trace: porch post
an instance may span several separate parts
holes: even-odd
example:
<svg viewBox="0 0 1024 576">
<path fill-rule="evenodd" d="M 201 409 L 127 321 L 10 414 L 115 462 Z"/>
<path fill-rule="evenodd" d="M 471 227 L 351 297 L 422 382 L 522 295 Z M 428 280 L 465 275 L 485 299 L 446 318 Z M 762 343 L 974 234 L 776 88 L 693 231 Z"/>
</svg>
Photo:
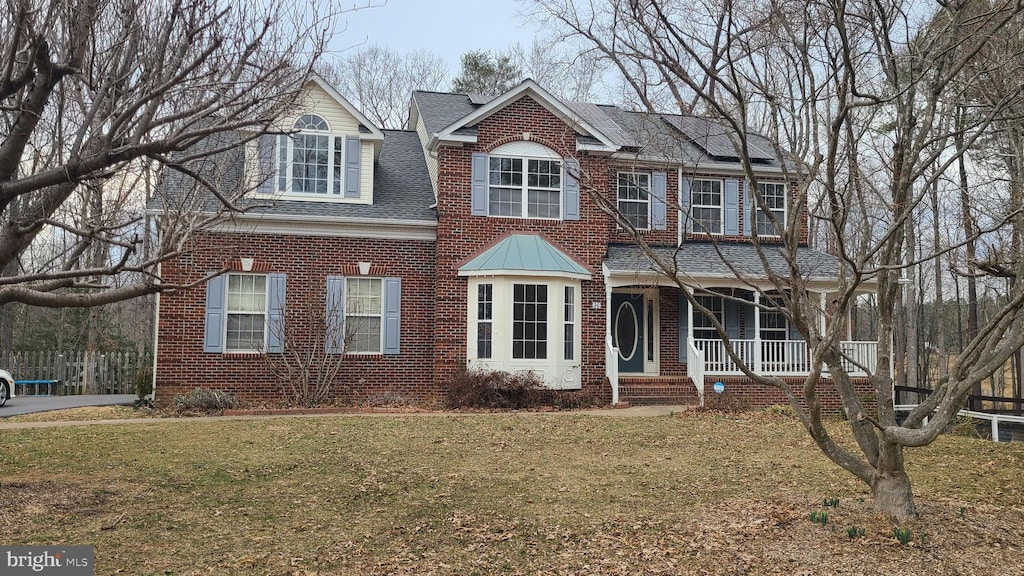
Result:
<svg viewBox="0 0 1024 576">
<path fill-rule="evenodd" d="M 605 339 L 606 365 L 606 373 L 609 377 L 612 390 L 612 405 L 616 406 L 619 402 L 618 369 L 617 362 L 618 360 L 613 353 L 612 342 L 612 329 L 611 325 L 612 311 L 612 287 L 610 282 L 609 275 L 605 274 L 605 281 L 606 298 L 605 307 L 606 322 Z"/>
<path fill-rule="evenodd" d="M 688 314 L 687 320 L 688 324 L 687 327 L 687 336 L 688 342 L 693 341 L 694 337 L 693 328 L 693 322 L 694 306 L 688 302 L 687 305 L 687 310 Z M 688 286 L 684 288 L 688 294 L 692 297 L 694 292 L 693 288 Z"/>
<path fill-rule="evenodd" d="M 754 339 L 754 362 L 753 371 L 758 374 L 762 374 L 762 346 L 761 337 L 760 314 L 760 290 L 754 289 L 753 294 L 755 328 Z"/>
<path fill-rule="evenodd" d="M 826 292 L 819 292 L 819 306 L 820 310 L 819 319 L 819 330 L 821 335 L 823 336 L 827 328 L 826 321 L 826 316 L 827 296 Z M 850 326 L 848 322 L 846 326 Z"/>
</svg>

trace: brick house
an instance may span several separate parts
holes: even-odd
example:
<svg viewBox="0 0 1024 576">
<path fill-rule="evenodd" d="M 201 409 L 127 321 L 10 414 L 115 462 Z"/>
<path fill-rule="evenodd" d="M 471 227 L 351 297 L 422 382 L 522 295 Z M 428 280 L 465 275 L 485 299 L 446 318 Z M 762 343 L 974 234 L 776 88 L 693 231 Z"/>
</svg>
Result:
<svg viewBox="0 0 1024 576">
<path fill-rule="evenodd" d="M 663 262 L 672 262 L 699 300 L 726 328 L 735 348 L 756 370 L 796 378 L 807 373 L 807 347 L 781 314 L 758 307 L 761 293 L 750 286 L 770 286 L 752 237 L 764 245 L 779 241 L 774 226 L 764 213 L 755 214 L 741 166 L 722 127 L 698 118 L 628 112 L 613 106 L 561 102 L 530 80 L 495 98 L 415 91 L 410 104 L 409 131 L 379 130 L 322 80 L 311 81 L 303 105 L 280 127 L 290 135 L 264 136 L 230 164 L 246 166 L 231 184 L 249 183 L 256 189 L 245 201 L 267 200 L 194 240 L 196 249 L 162 267 L 167 280 L 185 284 L 216 270 L 231 269 L 199 289 L 162 295 L 159 301 L 156 394 L 159 404 L 197 386 L 222 388 L 254 402 L 281 398 L 259 352 L 280 353 L 276 327 L 285 308 L 311 303 L 345 326 L 359 326 L 330 352 L 346 355 L 337 395 L 358 402 L 388 396 L 428 404 L 440 399 L 453 374 L 462 367 L 533 372 L 550 387 L 592 393 L 607 401 L 696 403 L 705 379 L 721 380 L 756 405 L 784 401 L 780 393 L 744 381 L 704 314 L 694 313 L 673 280 L 658 272 L 623 227 L 598 205 L 605 202 L 638 229 Z M 762 197 L 780 222 L 797 203 L 769 143 L 751 136 L 751 155 Z M 804 244 L 797 256 L 821 305 L 836 284 L 837 260 Z M 871 343 L 847 342 L 843 349 L 863 362 L 872 362 Z M 767 249 L 770 266 L 784 271 L 782 256 Z"/>
</svg>

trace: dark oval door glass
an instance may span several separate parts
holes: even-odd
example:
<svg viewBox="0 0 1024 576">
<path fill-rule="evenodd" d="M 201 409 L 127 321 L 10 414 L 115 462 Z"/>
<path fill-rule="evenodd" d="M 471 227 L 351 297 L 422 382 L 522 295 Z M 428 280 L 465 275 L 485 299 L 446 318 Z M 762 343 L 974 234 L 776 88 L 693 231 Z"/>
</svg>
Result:
<svg viewBox="0 0 1024 576">
<path fill-rule="evenodd" d="M 632 359 L 638 348 L 638 344 L 639 330 L 637 313 L 632 303 L 628 301 L 621 303 L 616 314 L 616 344 L 619 349 L 619 353 L 624 362 Z"/>
</svg>

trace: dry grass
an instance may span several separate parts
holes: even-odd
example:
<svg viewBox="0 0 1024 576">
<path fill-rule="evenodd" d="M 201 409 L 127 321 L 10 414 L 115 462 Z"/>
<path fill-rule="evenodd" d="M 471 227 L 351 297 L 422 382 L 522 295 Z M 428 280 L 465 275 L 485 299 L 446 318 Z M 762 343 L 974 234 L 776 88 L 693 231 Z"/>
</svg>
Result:
<svg viewBox="0 0 1024 576">
<path fill-rule="evenodd" d="M 871 513 L 866 489 L 822 458 L 793 420 L 779 415 L 686 414 L 680 417 L 626 419 L 575 415 L 519 415 L 344 417 L 180 422 L 4 431 L 0 444 L 2 478 L 0 528 L 6 544 L 93 544 L 96 548 L 97 574 L 859 574 L 1020 574 L 1024 561 L 1023 447 L 948 436 L 930 447 L 912 451 L 907 459 L 924 517 L 910 526 L 914 542 L 904 548 L 891 537 L 892 525 Z M 824 528 L 808 521 L 825 496 L 841 499 Z M 866 537 L 850 542 L 845 527 L 863 526 Z"/>
</svg>

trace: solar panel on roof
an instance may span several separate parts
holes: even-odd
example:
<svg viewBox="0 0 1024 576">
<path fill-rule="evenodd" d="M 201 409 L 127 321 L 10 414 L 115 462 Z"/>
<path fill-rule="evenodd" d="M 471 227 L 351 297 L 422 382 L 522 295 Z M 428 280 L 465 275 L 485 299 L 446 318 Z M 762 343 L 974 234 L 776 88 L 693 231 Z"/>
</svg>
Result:
<svg viewBox="0 0 1024 576">
<path fill-rule="evenodd" d="M 619 125 L 606 114 L 596 104 L 580 102 L 573 102 L 566 105 L 581 118 L 597 130 L 617 144 L 622 145 L 634 145 L 634 139 L 629 138 Z"/>
</svg>

